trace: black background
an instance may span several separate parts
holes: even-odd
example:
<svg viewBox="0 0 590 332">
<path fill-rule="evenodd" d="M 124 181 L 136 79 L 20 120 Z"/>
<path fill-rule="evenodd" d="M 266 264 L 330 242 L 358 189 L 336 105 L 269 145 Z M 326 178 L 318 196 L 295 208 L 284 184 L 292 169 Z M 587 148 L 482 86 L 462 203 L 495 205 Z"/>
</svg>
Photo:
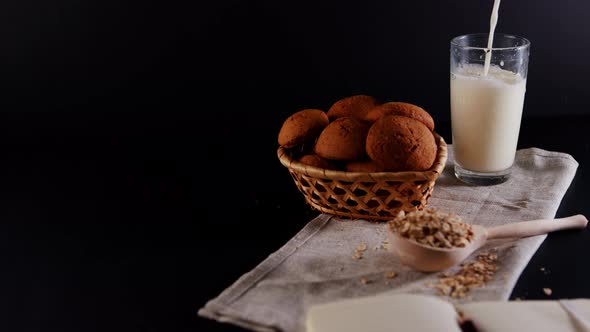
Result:
<svg viewBox="0 0 590 332">
<path fill-rule="evenodd" d="M 276 136 L 284 118 L 301 108 L 327 108 L 337 99 L 362 92 L 382 99 L 418 103 L 432 114 L 443 137 L 451 144 L 448 88 L 449 40 L 456 35 L 487 31 L 492 1 L 420 1 L 340 2 L 283 1 L 163 2 L 13 0 L 0 2 L 0 267 L 1 329 L 13 331 L 214 331 L 239 329 L 198 318 L 195 311 L 291 238 L 316 213 L 310 210 L 276 157 Z M 532 43 L 523 123 L 519 147 L 537 147 L 571 153 L 582 165 L 557 215 L 587 213 L 588 176 L 585 171 L 590 143 L 585 134 L 590 128 L 589 108 L 590 40 L 587 22 L 590 5 L 584 1 L 540 1 L 503 0 L 497 31 L 526 36 Z M 511 298 L 546 298 L 540 288 L 553 287 L 553 298 L 590 296 L 589 271 L 575 255 L 590 251 L 588 231 L 551 234 L 524 272 Z"/>
<path fill-rule="evenodd" d="M 2 111 L 143 112 L 153 109 L 166 124 L 180 118 L 196 122 L 204 116 L 209 120 L 236 119 L 247 120 L 249 125 L 273 126 L 297 109 L 308 107 L 326 108 L 337 99 L 355 93 L 368 93 L 385 100 L 404 100 L 422 105 L 441 121 L 448 121 L 448 55 L 450 38 L 461 34 L 488 31 L 492 1 L 381 1 L 377 2 L 331 1 L 314 2 L 304 1 L 279 2 L 273 1 L 171 2 L 79 1 L 70 0 L 50 1 L 4 1 L 0 6 L 0 47 L 2 94 Z M 546 1 L 505 1 L 501 6 L 497 31 L 526 36 L 532 44 L 525 117 L 588 113 L 586 97 L 590 91 L 586 81 L 590 71 L 587 61 L 590 54 L 589 28 L 585 22 L 590 5 L 582 0 L 557 3 Z"/>
</svg>

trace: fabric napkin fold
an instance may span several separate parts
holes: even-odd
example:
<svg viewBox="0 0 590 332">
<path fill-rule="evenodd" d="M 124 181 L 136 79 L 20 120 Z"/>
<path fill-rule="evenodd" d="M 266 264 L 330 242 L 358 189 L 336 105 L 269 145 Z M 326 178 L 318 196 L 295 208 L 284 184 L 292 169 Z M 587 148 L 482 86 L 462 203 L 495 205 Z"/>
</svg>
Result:
<svg viewBox="0 0 590 332">
<path fill-rule="evenodd" d="M 326 214 L 321 214 L 306 225 L 295 237 L 224 291 L 197 312 L 200 316 L 258 331 L 305 332 L 305 312 L 310 305 L 348 298 L 385 293 L 415 293 L 435 295 L 437 291 L 425 285 L 438 279 L 438 273 L 424 273 L 415 271 L 403 265 L 387 247 L 385 223 L 342 219 Z M 438 179 L 428 205 L 441 211 L 457 213 L 466 222 L 489 227 L 513 222 L 554 217 L 563 197 L 575 175 L 578 164 L 571 155 L 533 148 L 518 150 L 510 179 L 503 184 L 485 187 L 465 185 L 453 176 L 453 148 L 449 144 L 449 154 L 445 171 Z M 546 236 L 542 235 L 523 239 L 497 240 L 491 241 L 478 251 L 498 250 L 498 269 L 493 279 L 483 287 L 474 289 L 463 299 L 446 298 L 452 302 L 507 300 L 518 278 Z M 358 247 L 364 245 L 368 248 L 362 252 L 362 259 L 353 259 Z M 385 274 L 392 271 L 398 273 L 394 279 L 386 278 Z"/>
</svg>

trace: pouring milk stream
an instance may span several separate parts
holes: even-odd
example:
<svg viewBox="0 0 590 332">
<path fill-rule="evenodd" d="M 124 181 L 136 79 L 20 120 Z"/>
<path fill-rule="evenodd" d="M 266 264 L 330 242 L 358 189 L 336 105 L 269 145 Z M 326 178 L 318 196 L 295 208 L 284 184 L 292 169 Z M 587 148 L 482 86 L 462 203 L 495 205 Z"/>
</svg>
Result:
<svg viewBox="0 0 590 332">
<path fill-rule="evenodd" d="M 498 11 L 500 3 L 500 0 L 495 0 L 494 3 L 490 20 L 490 33 L 489 31 L 487 50 L 485 58 L 484 69 L 484 76 L 488 75 L 490 65 L 494 34 L 498 19 Z"/>
</svg>

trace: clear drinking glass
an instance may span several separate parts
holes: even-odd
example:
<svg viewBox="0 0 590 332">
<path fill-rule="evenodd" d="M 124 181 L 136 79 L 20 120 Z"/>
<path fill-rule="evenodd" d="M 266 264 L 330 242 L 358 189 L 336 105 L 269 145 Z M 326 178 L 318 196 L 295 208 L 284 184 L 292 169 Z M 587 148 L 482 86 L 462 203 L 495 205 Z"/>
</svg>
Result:
<svg viewBox="0 0 590 332">
<path fill-rule="evenodd" d="M 525 96 L 530 43 L 527 39 L 511 35 L 495 34 L 487 74 L 485 66 L 488 38 L 488 34 L 481 33 L 459 36 L 451 40 L 450 55 L 450 88 L 452 139 L 454 150 L 456 177 L 464 182 L 479 185 L 490 185 L 504 182 L 509 178 L 516 151 Z"/>
</svg>

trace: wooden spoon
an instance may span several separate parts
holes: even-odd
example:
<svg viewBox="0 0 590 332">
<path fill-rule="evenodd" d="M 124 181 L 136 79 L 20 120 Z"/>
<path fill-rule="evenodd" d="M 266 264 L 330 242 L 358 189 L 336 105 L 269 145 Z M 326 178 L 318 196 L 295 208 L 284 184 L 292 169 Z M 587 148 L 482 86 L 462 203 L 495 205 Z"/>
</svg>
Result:
<svg viewBox="0 0 590 332">
<path fill-rule="evenodd" d="M 489 228 L 477 225 L 472 225 L 474 236 L 473 241 L 465 247 L 449 248 L 437 248 L 422 244 L 401 236 L 394 232 L 389 231 L 389 237 L 392 247 L 397 253 L 401 261 L 405 264 L 417 270 L 427 272 L 441 271 L 460 263 L 476 250 L 485 244 L 488 239 L 511 238 L 521 238 L 544 234 L 556 231 L 568 229 L 581 229 L 585 228 L 588 222 L 585 216 L 580 214 L 564 218 L 548 219 L 544 219 L 513 223 Z"/>
</svg>

